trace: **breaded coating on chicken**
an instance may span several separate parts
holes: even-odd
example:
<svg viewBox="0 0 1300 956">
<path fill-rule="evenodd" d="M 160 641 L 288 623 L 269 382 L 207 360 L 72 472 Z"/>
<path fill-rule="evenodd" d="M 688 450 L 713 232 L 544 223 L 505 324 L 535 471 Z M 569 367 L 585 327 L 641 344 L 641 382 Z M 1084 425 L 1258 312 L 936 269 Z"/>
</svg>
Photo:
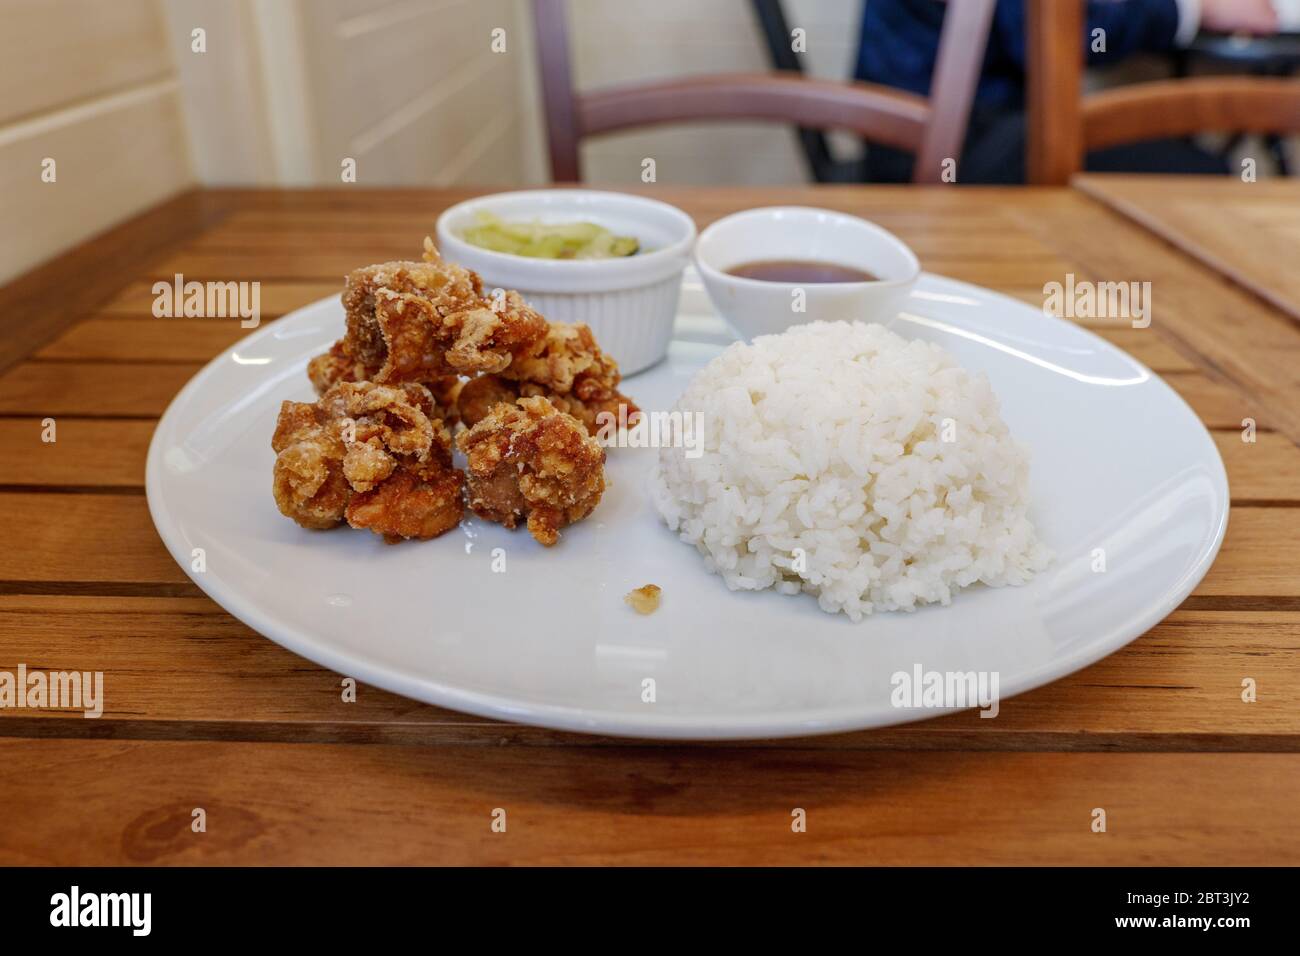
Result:
<svg viewBox="0 0 1300 956">
<path fill-rule="evenodd" d="M 515 382 L 508 381 L 498 375 L 481 375 L 464 383 L 457 396 L 457 411 L 460 421 L 470 428 L 485 418 L 493 406 L 502 402 L 513 404 L 520 396 L 519 385 Z"/>
<path fill-rule="evenodd" d="M 424 262 L 398 261 L 376 264 L 352 271 L 346 279 L 342 300 L 346 315 L 346 334 L 330 353 L 335 364 L 348 364 L 356 380 L 363 378 L 382 383 L 417 381 L 422 383 L 447 375 L 502 371 L 515 359 L 540 350 L 548 325 L 515 291 L 484 296 L 480 279 L 471 271 L 442 259 L 426 236 Z M 328 369 L 326 361 L 318 359 L 322 379 Z"/>
<path fill-rule="evenodd" d="M 347 353 L 343 340 L 339 340 L 326 352 L 313 358 L 308 362 L 307 373 L 317 395 L 322 395 L 337 383 L 344 382 L 355 382 L 372 380 L 378 370 L 379 366 L 367 366 Z"/>
<path fill-rule="evenodd" d="M 526 515 L 528 530 L 539 543 L 552 547 L 559 537 L 559 529 L 586 517 L 598 504 L 605 488 L 604 470 L 605 452 L 574 417 L 557 410 L 546 398 L 530 397 L 512 404 L 498 403 L 474 427 L 457 435 L 457 445 L 467 457 L 467 488 L 470 508 L 480 516 L 513 529 Z"/>
<path fill-rule="evenodd" d="M 374 321 L 380 330 L 384 346 L 384 362 L 371 378 L 380 383 L 417 382 L 457 374 L 445 358 L 447 337 L 441 331 L 442 320 L 431 301 L 415 294 L 394 292 L 388 289 L 378 289 L 374 295 Z"/>
<path fill-rule="evenodd" d="M 436 304 L 418 294 L 399 293 L 382 288 L 375 293 L 375 318 L 385 346 L 385 361 L 373 378 L 378 382 L 426 381 L 434 377 L 460 373 L 499 372 L 516 359 L 539 349 L 547 332 L 547 320 L 530 308 L 516 292 L 508 292 L 468 309 L 441 314 Z"/>
<path fill-rule="evenodd" d="M 391 540 L 434 537 L 457 525 L 463 513 L 462 473 L 452 467 L 450 433 L 438 416 L 433 394 L 415 382 L 392 386 L 364 382 L 342 382 L 329 389 L 315 404 L 284 402 L 271 445 L 277 453 L 273 481 L 274 498 L 281 512 L 306 528 L 331 528 L 344 519 L 354 528 L 367 528 Z"/>
<path fill-rule="evenodd" d="M 602 413 L 609 413 L 616 427 L 619 422 L 633 424 L 641 412 L 632 400 L 617 389 L 621 377 L 616 362 L 600 350 L 589 327 L 584 324 L 550 323 L 542 348 L 536 353 L 519 357 L 497 376 L 480 376 L 463 387 L 457 400 L 462 421 L 471 426 L 480 421 L 496 401 L 512 401 L 519 397 L 545 397 L 558 409 L 580 420 L 593 437 L 600 431 Z"/>
<path fill-rule="evenodd" d="M 615 434 L 621 422 L 632 425 L 641 413 L 637 406 L 625 395 L 616 391 L 606 394 L 606 398 L 582 401 L 573 394 L 558 394 L 535 383 L 510 381 L 499 375 L 482 375 L 463 384 L 458 393 L 456 406 L 458 419 L 470 427 L 484 418 L 492 406 L 498 402 L 511 403 L 521 397 L 542 397 L 551 402 L 556 409 L 577 418 L 592 437 L 600 437 L 602 426 L 606 421 L 610 422 L 605 434 Z"/>
<path fill-rule="evenodd" d="M 547 320 L 528 305 L 519 293 L 512 290 L 506 290 L 486 298 L 483 307 L 449 314 L 443 318 L 443 330 L 450 341 L 445 358 L 451 367 L 462 373 L 494 373 L 503 371 L 513 364 L 527 359 L 543 347 L 549 328 Z"/>
<path fill-rule="evenodd" d="M 483 303 L 481 282 L 476 273 L 440 259 L 430 240 L 426 239 L 425 261 L 392 261 L 356 269 L 346 277 L 342 300 L 346 315 L 346 352 L 365 365 L 377 367 L 385 363 L 388 348 L 376 317 L 376 293 L 382 289 L 393 293 L 416 295 L 430 304 L 438 316 L 480 307 Z"/>
<path fill-rule="evenodd" d="M 355 383 L 374 380 L 379 370 L 375 368 L 368 368 L 347 355 L 344 349 L 344 343 L 339 341 L 327 352 L 313 358 L 308 363 L 308 376 L 317 394 L 322 395 L 341 382 Z M 462 383 L 460 377 L 455 373 L 418 380 L 432 393 L 435 404 L 434 417 L 440 418 L 450 426 L 459 420 L 456 403 Z"/>
<path fill-rule="evenodd" d="M 369 490 L 355 494 L 350 501 L 347 510 L 347 519 L 352 528 L 367 528 L 382 535 L 390 542 L 400 539 L 428 539 L 436 537 L 457 526 L 463 515 L 463 473 L 439 463 L 427 465 L 402 464 L 392 476 Z"/>
<path fill-rule="evenodd" d="M 502 373 L 504 378 L 541 385 L 558 394 L 576 393 L 581 389 L 592 397 L 601 391 L 613 391 L 621 378 L 616 362 L 601 351 L 589 326 L 583 323 L 573 324 L 554 322 L 548 324 L 543 343 L 532 355 L 522 356 Z"/>
<path fill-rule="evenodd" d="M 273 475 L 273 494 L 279 510 L 305 528 L 322 529 L 333 527 L 343 520 L 351 489 L 343 475 L 342 464 L 346 448 L 333 417 L 315 404 L 285 401 L 282 405 L 272 440 L 272 448 L 277 454 Z"/>
</svg>

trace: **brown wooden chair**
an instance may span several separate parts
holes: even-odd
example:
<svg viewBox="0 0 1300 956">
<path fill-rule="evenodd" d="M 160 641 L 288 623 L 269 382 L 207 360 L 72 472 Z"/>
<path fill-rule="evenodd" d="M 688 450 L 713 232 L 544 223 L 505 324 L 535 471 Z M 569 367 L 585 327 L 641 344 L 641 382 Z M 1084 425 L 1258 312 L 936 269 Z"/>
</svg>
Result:
<svg viewBox="0 0 1300 956">
<path fill-rule="evenodd" d="M 1286 134 L 1300 132 L 1300 79 L 1253 77 L 1191 77 L 1134 84 L 1081 96 L 1084 61 L 1084 0 L 1030 0 L 1027 11 L 1028 93 L 1027 169 L 1030 184 L 1062 185 L 1081 169 L 1085 152 L 1133 142 L 1185 136 L 1203 132 L 1229 132 Z"/>
<path fill-rule="evenodd" d="M 556 181 L 580 181 L 579 143 L 585 137 L 649 125 L 708 120 L 768 120 L 814 129 L 839 129 L 916 154 L 913 181 L 920 183 L 941 182 L 944 158 L 959 158 L 996 0 L 954 0 L 944 18 L 930 99 L 874 84 L 817 80 L 780 72 L 707 74 L 579 92 L 572 88 L 564 0 L 534 0 L 534 15 L 547 121 L 552 178 Z"/>
</svg>

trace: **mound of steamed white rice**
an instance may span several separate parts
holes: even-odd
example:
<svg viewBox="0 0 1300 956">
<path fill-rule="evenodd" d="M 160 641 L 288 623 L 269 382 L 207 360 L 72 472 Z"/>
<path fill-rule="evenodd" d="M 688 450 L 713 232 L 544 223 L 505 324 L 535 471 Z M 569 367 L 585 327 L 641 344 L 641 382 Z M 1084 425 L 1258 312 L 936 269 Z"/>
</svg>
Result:
<svg viewBox="0 0 1300 956">
<path fill-rule="evenodd" d="M 980 582 L 991 586 L 1022 585 L 1051 560 L 1028 519 L 1028 456 L 1001 421 L 997 400 L 985 376 L 967 373 L 938 345 L 906 340 L 877 324 L 816 322 L 730 347 L 697 374 L 676 406 L 685 416 L 700 413 L 704 436 L 701 455 L 682 447 L 663 447 L 651 484 L 654 501 L 670 528 L 703 554 L 708 569 L 720 574 L 731 589 L 814 593 L 825 612 L 846 612 L 854 620 L 878 610 L 911 609 L 930 602 L 949 603 L 955 590 Z"/>
</svg>

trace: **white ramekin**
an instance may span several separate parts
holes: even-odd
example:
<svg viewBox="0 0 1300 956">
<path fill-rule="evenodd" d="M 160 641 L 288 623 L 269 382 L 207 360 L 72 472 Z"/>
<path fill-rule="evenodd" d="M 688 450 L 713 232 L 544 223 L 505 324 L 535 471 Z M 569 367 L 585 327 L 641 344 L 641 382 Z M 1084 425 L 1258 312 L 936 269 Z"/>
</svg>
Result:
<svg viewBox="0 0 1300 956">
<path fill-rule="evenodd" d="M 581 189 L 557 189 L 502 193 L 472 199 L 448 208 L 436 221 L 437 244 L 443 256 L 479 273 L 487 290 L 496 287 L 516 290 L 550 321 L 588 323 L 602 349 L 618 362 L 623 375 L 631 375 L 663 359 L 672 333 L 683 271 L 688 263 L 696 232 L 694 222 L 685 212 L 665 203 L 629 194 Z M 511 255 L 475 247 L 461 238 L 465 229 L 476 224 L 481 210 L 505 220 L 539 220 L 543 222 L 591 221 L 619 235 L 636 236 L 643 251 L 626 258 L 594 260 L 546 260 Z"/>
<path fill-rule="evenodd" d="M 748 210 L 719 219 L 704 230 L 695 248 L 695 264 L 715 309 L 747 340 L 815 320 L 887 322 L 895 316 L 919 277 L 921 267 L 913 251 L 900 239 L 874 223 L 839 212 L 808 207 L 767 207 Z M 827 262 L 858 268 L 878 277 L 876 282 L 803 283 L 775 282 L 734 276 L 728 271 L 741 265 L 764 260 L 798 260 Z"/>
</svg>

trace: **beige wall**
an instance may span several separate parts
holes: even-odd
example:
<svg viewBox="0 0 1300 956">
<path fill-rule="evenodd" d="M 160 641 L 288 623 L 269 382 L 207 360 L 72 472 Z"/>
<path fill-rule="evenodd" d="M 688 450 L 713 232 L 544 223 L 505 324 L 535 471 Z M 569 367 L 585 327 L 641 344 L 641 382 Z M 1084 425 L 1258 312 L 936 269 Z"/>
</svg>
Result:
<svg viewBox="0 0 1300 956">
<path fill-rule="evenodd" d="M 60 251 L 183 189 L 191 180 L 177 78 L 166 43 L 164 20 L 156 0 L 115 0 L 111 3 L 89 3 L 84 0 L 0 0 L 0 163 L 0 283 L 9 280 Z M 44 160 L 54 160 L 54 182 L 41 181 Z"/>
<path fill-rule="evenodd" d="M 208 184 L 340 184 L 343 159 L 355 159 L 357 182 L 363 185 L 513 184 L 541 178 L 542 142 L 534 101 L 530 9 L 522 0 L 221 0 L 165 0 L 185 93 L 190 135 L 200 180 Z M 195 56 L 188 48 L 189 29 L 198 23 L 209 30 L 209 52 Z M 504 30 L 505 52 L 492 52 L 495 29 Z"/>
<path fill-rule="evenodd" d="M 263 65 L 258 26 L 259 8 L 254 0 L 158 0 L 166 18 L 166 43 L 178 71 L 187 133 L 196 179 L 203 184 L 271 184 L 284 178 L 277 166 L 266 97 L 270 82 Z M 203 49 L 195 49 L 192 32 L 203 30 Z"/>
<path fill-rule="evenodd" d="M 543 180 L 543 143 L 535 90 L 529 3 L 522 0 L 0 0 L 0 222 L 0 282 L 7 281 L 73 245 L 193 185 L 339 185 L 342 159 L 355 159 L 359 185 L 458 184 L 509 185 Z M 506 53 L 492 52 L 492 30 L 505 29 Z M 42 160 L 55 160 L 55 183 L 41 182 Z M 195 51 L 191 31 L 204 30 L 205 50 Z"/>
<path fill-rule="evenodd" d="M 540 143 L 530 139 L 531 97 L 524 94 L 533 77 L 528 5 L 510 0 L 314 0 L 304 6 L 304 49 L 322 179 L 337 179 L 343 156 L 356 159 L 359 182 L 394 184 L 517 183 L 537 174 Z M 493 30 L 502 30 L 503 53 L 492 50 Z"/>
</svg>

